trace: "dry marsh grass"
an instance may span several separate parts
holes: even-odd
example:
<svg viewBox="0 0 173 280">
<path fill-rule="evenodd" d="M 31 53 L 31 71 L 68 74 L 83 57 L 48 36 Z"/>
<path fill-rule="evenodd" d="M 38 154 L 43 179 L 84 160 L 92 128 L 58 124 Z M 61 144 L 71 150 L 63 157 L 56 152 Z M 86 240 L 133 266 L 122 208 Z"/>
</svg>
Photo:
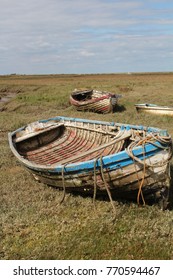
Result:
<svg viewBox="0 0 173 280">
<path fill-rule="evenodd" d="M 111 206 L 108 200 L 97 200 L 95 209 L 91 197 L 67 194 L 64 202 L 60 204 L 62 192 L 36 182 L 27 171 L 20 166 L 9 149 L 7 138 L 7 132 L 13 130 L 30 122 L 40 119 L 45 119 L 59 115 L 135 124 L 160 127 L 168 130 L 173 137 L 173 118 L 164 116 L 153 116 L 145 114 L 136 114 L 134 103 L 155 103 L 161 105 L 172 105 L 173 74 L 158 73 L 148 74 L 73 75 L 21 76 L 16 75 L 8 76 L 0 76 L 0 98 L 10 94 L 10 98 L 7 103 L 0 102 L 0 214 L 1 218 L 0 227 L 0 259 L 80 259 L 173 259 L 173 214 L 172 210 L 161 211 L 157 205 L 138 207 L 136 203 L 127 203 L 115 200 L 116 215 L 113 214 Z M 102 115 L 89 112 L 84 113 L 75 111 L 69 104 L 69 94 L 75 88 L 87 88 L 85 87 L 121 93 L 123 96 L 119 101 L 121 111 L 112 114 Z M 171 173 L 173 177 L 173 169 L 171 165 Z"/>
</svg>

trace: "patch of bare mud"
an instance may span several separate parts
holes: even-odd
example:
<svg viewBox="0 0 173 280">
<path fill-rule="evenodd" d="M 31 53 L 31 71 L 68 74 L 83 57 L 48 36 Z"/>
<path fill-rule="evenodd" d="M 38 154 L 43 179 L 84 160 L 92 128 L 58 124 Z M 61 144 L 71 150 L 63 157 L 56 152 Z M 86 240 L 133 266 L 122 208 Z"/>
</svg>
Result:
<svg viewBox="0 0 173 280">
<path fill-rule="evenodd" d="M 16 96 L 20 91 L 21 90 L 13 91 L 9 91 L 6 89 L 1 89 L 0 92 L 0 111 L 2 111 L 6 110 L 5 105 L 9 103 L 11 99 L 15 98 Z"/>
</svg>

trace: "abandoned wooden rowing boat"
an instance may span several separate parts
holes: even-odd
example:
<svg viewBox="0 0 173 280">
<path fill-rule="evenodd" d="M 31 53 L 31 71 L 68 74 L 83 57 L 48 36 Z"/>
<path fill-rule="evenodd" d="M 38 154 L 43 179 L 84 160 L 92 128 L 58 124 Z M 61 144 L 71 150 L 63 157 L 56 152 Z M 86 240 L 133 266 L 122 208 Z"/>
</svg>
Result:
<svg viewBox="0 0 173 280">
<path fill-rule="evenodd" d="M 18 160 L 34 175 L 35 179 L 52 186 L 63 188 L 65 193 L 66 190 L 72 191 L 93 193 L 94 197 L 98 194 L 107 192 L 111 200 L 111 197 L 127 199 L 137 199 L 138 203 L 148 201 L 152 201 L 157 202 L 168 198 L 170 183 L 170 160 L 172 156 L 172 141 L 170 136 L 167 131 L 156 128 L 110 122 L 104 122 L 91 120 L 62 117 L 58 116 L 47 120 L 42 120 L 32 123 L 8 134 L 10 149 Z"/>
<path fill-rule="evenodd" d="M 153 114 L 164 115 L 166 115 L 173 116 L 173 107 L 167 106 L 161 106 L 153 104 L 149 104 L 145 103 L 147 104 L 135 104 L 136 110 L 139 112 L 145 112 Z"/>
<path fill-rule="evenodd" d="M 114 112 L 117 106 L 118 100 L 121 96 L 122 95 L 114 94 L 109 92 L 94 90 L 81 90 L 75 89 L 70 96 L 70 102 L 77 110 L 84 111 L 91 111 L 99 113 L 105 113 Z"/>
</svg>

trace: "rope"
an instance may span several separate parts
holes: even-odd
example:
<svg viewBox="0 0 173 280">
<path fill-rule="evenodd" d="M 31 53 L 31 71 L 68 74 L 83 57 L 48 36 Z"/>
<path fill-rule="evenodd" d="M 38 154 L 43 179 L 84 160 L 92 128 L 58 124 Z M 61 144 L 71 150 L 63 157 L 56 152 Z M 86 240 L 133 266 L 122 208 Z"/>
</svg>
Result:
<svg viewBox="0 0 173 280">
<path fill-rule="evenodd" d="M 144 183 L 145 175 L 146 168 L 145 159 L 145 149 L 143 145 L 143 153 L 144 159 L 144 163 L 143 168 L 144 166 L 143 171 L 143 176 L 140 184 L 139 187 L 137 198 L 137 202 L 138 206 L 140 205 L 140 201 L 138 200 L 140 200 L 140 196 L 141 196 L 143 203 L 144 207 L 145 205 L 145 200 L 143 195 L 142 188 Z"/>
<path fill-rule="evenodd" d="M 142 139 L 135 142 L 134 143 L 132 142 L 126 149 L 127 154 L 132 158 L 133 158 L 138 162 L 143 165 L 144 163 L 145 162 L 141 160 L 137 157 L 133 155 L 132 150 L 134 148 L 138 146 L 143 145 L 147 143 L 150 143 L 155 146 L 159 148 L 164 150 L 165 148 L 164 146 L 160 146 L 155 143 L 154 143 L 150 141 L 146 138 L 144 139 Z M 160 163 L 153 164 L 149 163 L 145 163 L 146 166 L 149 167 L 160 167 L 164 165 L 168 162 L 169 162 L 172 156 L 172 150 L 170 147 L 169 151 L 169 155 L 167 159 L 163 161 L 159 164 Z M 160 143 L 162 141 L 157 139 Z M 170 141 L 166 143 L 169 143 L 170 142 L 171 145 L 171 141 Z M 155 136 L 154 139 L 156 139 L 156 138 Z M 151 138 L 150 139 L 151 141 Z"/>
<path fill-rule="evenodd" d="M 60 199 L 60 204 L 64 201 L 66 193 L 65 180 L 64 173 L 65 165 L 63 165 L 62 168 L 62 179 L 63 193 L 61 201 Z"/>
<path fill-rule="evenodd" d="M 94 209 L 95 207 L 95 203 L 97 188 L 97 183 L 96 170 L 96 166 L 98 158 L 96 158 L 94 164 L 94 190 L 93 197 Z"/>
<path fill-rule="evenodd" d="M 140 205 L 139 198 L 140 200 L 140 195 L 141 195 L 143 203 L 144 206 L 145 204 L 145 202 L 144 197 L 142 191 L 142 187 L 144 182 L 145 174 L 146 164 L 144 164 L 143 173 L 143 177 L 141 183 L 140 181 L 138 171 L 137 171 L 135 158 L 132 152 L 131 153 L 133 162 L 137 178 L 139 184 L 139 188 L 137 198 L 137 202 L 138 206 Z M 143 152 L 144 157 L 145 156 L 145 152 Z M 144 160 L 145 162 L 145 157 Z"/>
<path fill-rule="evenodd" d="M 165 147 L 161 145 L 162 146 L 160 146 L 155 143 L 151 142 L 152 139 L 154 139 L 160 142 L 160 144 L 163 143 L 163 144 L 167 143 L 168 145 L 169 141 L 171 145 L 171 143 L 170 138 L 166 137 L 168 138 L 164 139 L 158 136 L 157 137 L 152 134 L 150 134 L 147 138 L 143 138 L 134 142 L 134 143 L 132 142 L 126 150 L 126 151 L 128 154 L 133 160 L 135 168 L 136 173 L 137 172 L 136 168 L 135 161 L 138 162 L 143 165 L 143 175 L 140 185 L 139 183 L 139 188 L 137 198 L 138 207 L 140 204 L 140 196 L 141 196 L 143 203 L 144 206 L 145 204 L 145 202 L 144 197 L 142 192 L 142 188 L 144 183 L 146 168 L 146 167 L 150 167 L 153 168 L 156 166 L 162 166 L 166 164 L 171 159 L 172 155 L 171 148 L 169 150 L 169 154 L 167 159 L 163 161 L 159 165 L 158 163 L 154 164 L 151 163 L 151 159 L 149 158 L 150 163 L 146 163 L 145 152 L 145 144 L 148 143 L 152 144 L 157 147 L 161 149 L 165 149 Z M 134 156 L 132 149 L 141 145 L 143 146 L 143 161 L 138 158 L 139 157 Z M 139 178 L 137 174 L 138 183 L 139 182 Z M 171 146 L 172 148 L 172 145 Z"/>
<path fill-rule="evenodd" d="M 111 193 L 109 189 L 108 185 L 105 179 L 103 168 L 103 162 L 102 155 L 100 158 L 101 172 L 102 177 L 106 190 L 108 194 L 108 196 L 110 200 L 114 213 L 116 213 L 116 211 L 112 198 Z"/>
</svg>

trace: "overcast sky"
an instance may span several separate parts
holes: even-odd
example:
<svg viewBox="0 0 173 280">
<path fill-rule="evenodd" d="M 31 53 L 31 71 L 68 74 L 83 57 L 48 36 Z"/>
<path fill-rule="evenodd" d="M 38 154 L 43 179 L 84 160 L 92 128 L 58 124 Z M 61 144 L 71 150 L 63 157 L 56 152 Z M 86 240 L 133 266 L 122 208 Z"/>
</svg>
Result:
<svg viewBox="0 0 173 280">
<path fill-rule="evenodd" d="M 173 0 L 63 0 L 0 0 L 0 74 L 45 74 L 74 73 L 78 74 L 89 73 L 113 73 L 128 72 L 173 71 Z"/>
</svg>

